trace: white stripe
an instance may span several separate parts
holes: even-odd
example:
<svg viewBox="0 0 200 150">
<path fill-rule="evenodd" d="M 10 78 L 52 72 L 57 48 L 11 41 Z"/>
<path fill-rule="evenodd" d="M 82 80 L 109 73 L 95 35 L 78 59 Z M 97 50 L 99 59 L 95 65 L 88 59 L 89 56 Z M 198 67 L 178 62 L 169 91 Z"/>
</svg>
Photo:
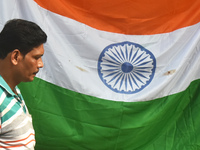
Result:
<svg viewBox="0 0 200 150">
<path fill-rule="evenodd" d="M 35 134 L 34 130 L 31 128 L 26 132 L 26 133 L 17 137 L 17 139 L 23 139 L 29 136 L 30 134 Z M 31 135 L 31 136 L 32 136 L 33 135 Z M 29 138 L 30 140 L 30 137 Z"/>
<path fill-rule="evenodd" d="M 21 148 L 22 147 L 16 147 L 14 148 L 9 148 L 9 150 L 26 150 Z M 5 150 L 5 148 L 3 148 L 1 149 L 0 147 L 0 150 Z M 1 145 L 4 146 L 6 145 Z M 6 148 L 6 150 L 7 150 L 7 149 Z"/>
<path fill-rule="evenodd" d="M 0 105 L 1 105 L 6 97 L 6 93 L 4 91 L 1 95 L 0 100 Z"/>
<path fill-rule="evenodd" d="M 199 60 L 200 58 L 199 42 L 200 38 L 200 23 L 189 27 L 187 27 L 168 33 L 152 35 L 126 35 L 100 31 L 73 20 L 48 11 L 41 8 L 34 1 L 25 1 L 20 5 L 20 1 L 16 1 L 18 5 L 12 10 L 13 18 L 16 17 L 32 20 L 42 26 L 48 35 L 48 42 L 45 46 L 45 54 L 43 59 L 44 63 L 44 67 L 37 76 L 38 77 L 44 80 L 65 88 L 85 94 L 105 99 L 120 101 L 146 101 L 161 97 L 180 92 L 186 89 L 189 84 L 194 80 L 200 78 Z M 146 88 L 139 92 L 134 94 L 119 94 L 106 87 L 98 76 L 97 65 L 97 61 L 103 49 L 108 46 L 108 45 L 124 41 L 128 41 L 140 44 L 141 45 L 153 53 L 156 58 L 157 66 L 155 75 L 151 83 Z M 9 8 L 11 3 L 4 3 L 4 6 L 8 8 L 4 13 L 11 13 Z"/>
<path fill-rule="evenodd" d="M 21 107 L 14 115 L 2 124 L 2 128 L 4 128 L 8 125 L 10 124 L 18 117 L 23 113 L 24 113 Z"/>
<path fill-rule="evenodd" d="M 20 144 L 18 145 L 22 145 L 23 144 L 24 146 L 19 148 L 19 149 L 21 150 L 24 148 L 25 148 L 25 144 L 27 144 L 26 147 L 26 148 L 30 148 L 34 147 L 35 143 L 36 142 L 31 140 L 35 140 L 35 135 L 31 135 L 29 134 L 34 134 L 34 130 L 32 129 L 29 130 L 29 131 L 24 134 L 19 136 L 20 137 L 16 137 L 13 139 L 3 139 L 5 138 L 1 139 L 0 137 L 0 146 L 6 146 L 4 147 L 9 146 L 14 146 Z M 5 144 L 2 142 L 10 142 L 6 144 Z M 19 147 L 15 147 L 15 148 L 11 148 L 11 149 L 15 149 L 16 148 L 18 149 L 18 148 Z M 24 141 L 19 141 L 19 140 L 23 140 Z"/>
<path fill-rule="evenodd" d="M 21 124 L 13 129 L 16 130 L 20 128 L 22 128 L 28 124 L 28 123 L 31 124 L 32 124 L 32 121 L 31 115 L 27 114 L 26 113 L 27 117 L 24 121 L 20 123 Z M 30 121 L 31 123 L 29 123 Z"/>
<path fill-rule="evenodd" d="M 21 94 L 20 90 L 16 88 L 15 91 L 16 89 L 17 94 Z"/>
<path fill-rule="evenodd" d="M 198 60 L 200 59 L 199 48 L 200 44 L 198 42 L 200 38 L 200 24 L 185 28 L 169 33 L 162 34 L 141 36 L 126 35 L 105 32 L 94 29 L 77 22 L 55 14 L 49 12 L 49 14 L 46 19 L 48 26 L 47 30 L 49 37 L 48 42 L 43 60 L 45 65 L 41 72 L 37 76 L 40 78 L 57 85 L 77 92 L 105 99 L 120 101 L 145 101 L 177 93 L 186 89 L 190 82 L 200 77 L 199 73 L 199 64 Z M 117 94 L 106 87 L 99 78 L 97 70 L 97 61 L 100 54 L 105 47 L 114 43 L 121 42 L 123 41 L 129 41 L 140 44 L 153 53 L 157 60 L 157 64 L 156 73 L 154 78 L 150 85 L 140 92 L 133 94 Z M 61 22 L 62 19 L 64 23 L 59 26 L 54 22 Z M 172 74 L 166 75 L 168 71 L 173 73 Z M 194 70 L 190 70 L 192 66 Z M 72 34 L 71 31 L 75 31 Z"/>
<path fill-rule="evenodd" d="M 10 138 L 7 139 L 3 138 L 2 140 L 0 136 L 0 141 L 4 141 L 2 142 L 8 141 L 9 143 L 13 143 L 13 141 L 15 141 L 21 140 L 26 138 L 31 134 L 35 134 L 34 130 L 33 129 L 29 129 L 26 133 L 19 136 L 14 137 L 14 139 Z M 32 135 L 28 138 L 29 140 L 31 136 L 34 136 Z M 18 140 L 16 140 L 16 139 L 17 139 Z M 16 143 L 17 142 L 15 142 L 15 143 Z"/>
</svg>

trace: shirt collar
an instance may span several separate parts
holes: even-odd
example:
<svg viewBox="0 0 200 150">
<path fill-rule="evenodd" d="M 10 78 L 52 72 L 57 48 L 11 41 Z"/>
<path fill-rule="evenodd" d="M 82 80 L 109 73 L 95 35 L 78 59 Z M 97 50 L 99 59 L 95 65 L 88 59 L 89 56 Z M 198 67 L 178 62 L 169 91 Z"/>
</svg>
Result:
<svg viewBox="0 0 200 150">
<path fill-rule="evenodd" d="M 0 86 L 5 90 L 11 95 L 13 96 L 16 95 L 11 89 L 7 83 L 6 82 L 0 74 Z M 18 87 L 16 85 L 15 89 L 18 95 L 19 93 L 20 95 L 20 91 Z"/>
</svg>

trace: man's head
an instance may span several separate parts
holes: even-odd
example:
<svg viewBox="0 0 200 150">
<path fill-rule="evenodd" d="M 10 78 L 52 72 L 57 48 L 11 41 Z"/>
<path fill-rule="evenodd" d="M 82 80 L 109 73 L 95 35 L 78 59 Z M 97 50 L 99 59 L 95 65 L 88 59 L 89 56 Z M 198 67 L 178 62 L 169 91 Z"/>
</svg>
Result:
<svg viewBox="0 0 200 150">
<path fill-rule="evenodd" d="M 0 34 L 0 59 L 4 59 L 7 55 L 9 53 L 16 49 L 18 49 L 24 56 L 34 48 L 37 47 L 46 42 L 47 38 L 47 36 L 41 28 L 36 24 L 32 22 L 20 19 L 14 19 L 7 22 L 4 27 Z"/>
<path fill-rule="evenodd" d="M 2 64 L 0 64 L 2 70 L 0 70 L 1 75 L 10 72 L 10 74 L 16 83 L 17 84 L 21 82 L 23 82 L 32 81 L 39 70 L 39 68 L 43 67 L 42 57 L 44 53 L 44 50 L 43 43 L 45 43 L 47 39 L 47 36 L 43 30 L 36 24 L 32 22 L 20 19 L 15 19 L 7 22 L 4 27 L 0 34 L 0 60 Z"/>
</svg>

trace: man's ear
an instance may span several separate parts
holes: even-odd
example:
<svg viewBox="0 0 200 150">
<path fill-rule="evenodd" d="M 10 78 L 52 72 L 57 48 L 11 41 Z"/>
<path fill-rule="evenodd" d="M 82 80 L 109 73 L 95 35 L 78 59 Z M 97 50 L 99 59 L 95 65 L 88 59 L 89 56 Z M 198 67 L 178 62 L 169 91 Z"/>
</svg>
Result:
<svg viewBox="0 0 200 150">
<path fill-rule="evenodd" d="M 17 65 L 20 59 L 21 59 L 21 54 L 22 56 L 21 52 L 17 49 L 16 49 L 12 51 L 11 54 L 11 61 L 13 65 Z"/>
</svg>

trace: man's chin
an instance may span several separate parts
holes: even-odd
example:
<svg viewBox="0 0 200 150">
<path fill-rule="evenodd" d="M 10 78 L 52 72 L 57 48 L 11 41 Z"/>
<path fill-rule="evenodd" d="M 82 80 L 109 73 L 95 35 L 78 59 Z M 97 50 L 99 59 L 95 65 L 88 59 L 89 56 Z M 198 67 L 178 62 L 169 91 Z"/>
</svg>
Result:
<svg viewBox="0 0 200 150">
<path fill-rule="evenodd" d="M 34 80 L 35 76 L 28 81 L 30 82 Z"/>
<path fill-rule="evenodd" d="M 32 82 L 34 80 L 35 76 L 34 77 L 28 78 L 22 82 Z"/>
</svg>

